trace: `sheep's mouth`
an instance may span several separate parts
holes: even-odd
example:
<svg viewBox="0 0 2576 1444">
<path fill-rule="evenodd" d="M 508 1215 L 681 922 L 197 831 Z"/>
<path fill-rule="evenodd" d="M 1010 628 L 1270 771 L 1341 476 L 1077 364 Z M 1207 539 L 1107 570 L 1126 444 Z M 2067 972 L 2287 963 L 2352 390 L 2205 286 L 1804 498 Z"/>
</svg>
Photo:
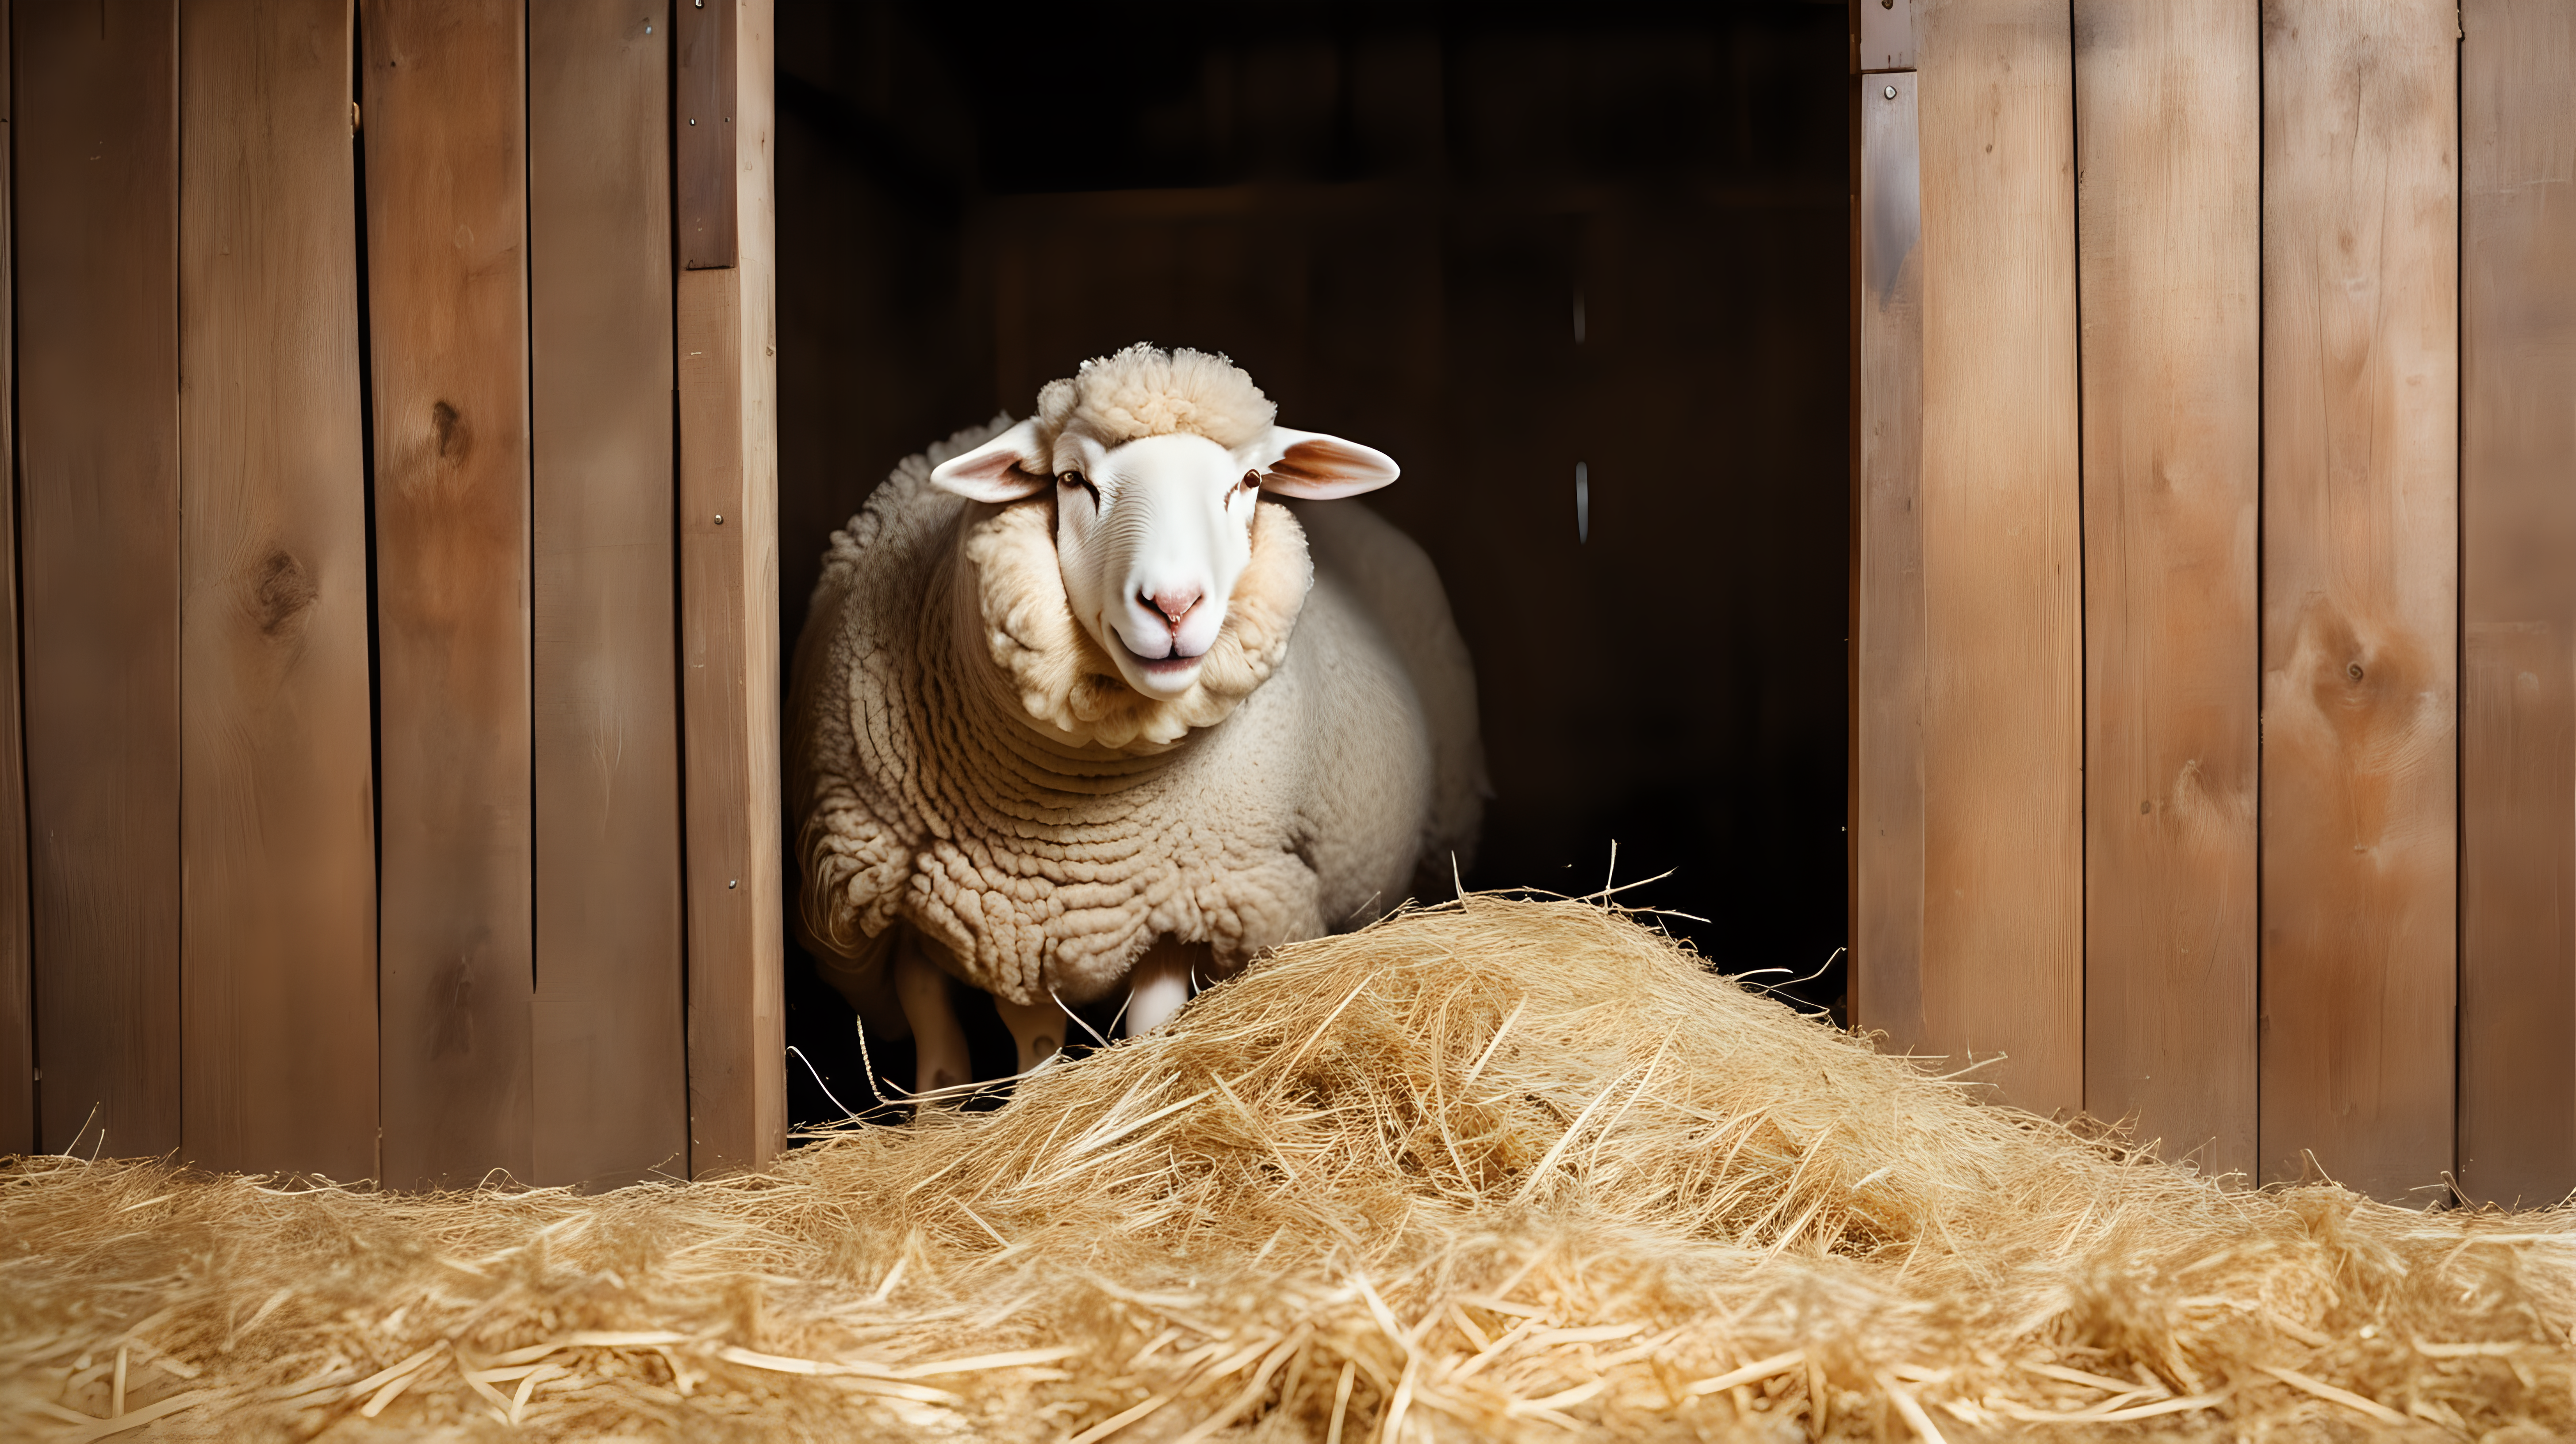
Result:
<svg viewBox="0 0 2576 1444">
<path fill-rule="evenodd" d="M 1175 650 L 1161 657 L 1148 657 L 1136 652 L 1113 627 L 1111 635 L 1120 652 L 1142 673 L 1158 682 L 1176 681 L 1196 670 L 1205 659 L 1204 653 L 1186 655 Z"/>
</svg>

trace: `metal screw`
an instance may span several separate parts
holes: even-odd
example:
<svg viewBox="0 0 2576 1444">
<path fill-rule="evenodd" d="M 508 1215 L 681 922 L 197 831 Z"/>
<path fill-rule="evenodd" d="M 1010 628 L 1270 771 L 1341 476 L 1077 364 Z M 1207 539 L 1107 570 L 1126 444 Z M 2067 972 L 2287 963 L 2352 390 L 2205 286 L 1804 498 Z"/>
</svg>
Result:
<svg viewBox="0 0 2576 1444">
<path fill-rule="evenodd" d="M 718 525 L 723 524 L 724 519 L 721 513 L 714 516 L 714 523 Z"/>
<path fill-rule="evenodd" d="M 729 890 L 738 888 L 738 879 L 729 880 L 728 885 Z"/>
<path fill-rule="evenodd" d="M 1892 10 L 1894 4 L 1894 0 L 1880 0 L 1883 9 Z"/>
<path fill-rule="evenodd" d="M 694 128 L 699 122 L 694 118 L 690 118 L 687 123 Z"/>
<path fill-rule="evenodd" d="M 1897 98 L 1897 92 L 1896 88 L 1892 86 L 1884 87 L 1883 94 L 1884 98 L 1891 100 Z"/>
<path fill-rule="evenodd" d="M 2357 681 L 2362 680 L 2365 674 L 2364 669 L 2357 661 L 2348 665 L 2347 674 L 2351 679 Z"/>
</svg>

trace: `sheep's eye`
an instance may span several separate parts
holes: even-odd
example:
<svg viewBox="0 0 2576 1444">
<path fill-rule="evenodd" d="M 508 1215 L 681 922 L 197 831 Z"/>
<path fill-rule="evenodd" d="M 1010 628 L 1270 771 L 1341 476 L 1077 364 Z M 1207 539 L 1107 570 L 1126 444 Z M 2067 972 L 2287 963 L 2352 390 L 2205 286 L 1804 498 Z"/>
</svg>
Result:
<svg viewBox="0 0 2576 1444">
<path fill-rule="evenodd" d="M 1084 475 L 1078 471 L 1069 470 L 1059 474 L 1059 484 L 1068 488 L 1078 488 L 1090 494 L 1096 503 L 1098 496 L 1097 491 Z"/>
<path fill-rule="evenodd" d="M 1240 484 L 1243 489 L 1250 490 L 1258 487 L 1260 483 L 1260 477 L 1258 471 L 1247 471 Z"/>
</svg>

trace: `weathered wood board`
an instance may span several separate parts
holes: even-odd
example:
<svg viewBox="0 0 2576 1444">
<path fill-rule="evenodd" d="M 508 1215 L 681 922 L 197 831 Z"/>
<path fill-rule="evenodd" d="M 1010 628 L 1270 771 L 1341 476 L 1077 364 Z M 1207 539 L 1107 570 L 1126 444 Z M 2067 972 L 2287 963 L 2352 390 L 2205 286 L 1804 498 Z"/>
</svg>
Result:
<svg viewBox="0 0 2576 1444">
<path fill-rule="evenodd" d="M 2460 1183 L 2471 1199 L 2526 1205 L 2557 1202 L 2576 1188 L 2576 309 L 2576 7 L 2550 0 L 2468 0 L 2461 52 L 2461 545 L 2464 642 L 2461 757 Z"/>
<path fill-rule="evenodd" d="M 2456 844 L 2458 204 L 2455 10 L 2448 3 L 2346 4 L 2273 0 L 2264 8 L 2262 1029 L 2260 1154 L 2264 1179 L 2295 1178 L 2310 1168 L 2382 1197 L 2437 1185 L 2453 1160 Z"/>
<path fill-rule="evenodd" d="M 1951 1057 L 2006 1055 L 1983 1073 L 2006 1100 L 2047 1113 L 2083 1103 L 2083 685 L 2071 31 L 2067 6 L 2031 0 L 1918 4 L 1915 19 L 1920 107 L 1924 341 L 1921 492 L 1924 634 L 1922 1034 L 1898 1042 Z"/>
<path fill-rule="evenodd" d="M 185 1157 L 208 1168 L 296 1169 L 349 1180 L 376 1174 L 377 1068 L 374 835 L 364 455 L 359 388 L 357 239 L 350 102 L 352 17 L 345 0 L 195 0 L 181 16 L 179 226 L 182 775 Z"/>
<path fill-rule="evenodd" d="M 536 980 L 533 1020 L 535 1182 L 599 1186 L 687 1172 L 675 591 L 671 221 L 666 10 L 616 0 L 564 0 L 531 8 L 528 46 L 533 550 Z"/>
<path fill-rule="evenodd" d="M 2254 8 L 2226 0 L 2179 0 L 2155 5 L 2076 0 L 2075 23 L 2083 415 L 2086 705 L 2085 1108 L 2099 1118 L 2129 1118 L 2170 1157 L 2193 1156 L 2206 1170 L 2250 1175 L 2256 1167 L 2256 941 L 2259 659 L 2256 543 L 2260 486 L 2260 26 Z"/>
<path fill-rule="evenodd" d="M 384 1179 L 393 1185 L 471 1184 L 496 1167 L 524 1180 L 533 1174 L 530 1012 L 533 940 L 524 13 L 516 0 L 367 0 L 361 11 L 375 470 L 380 698 Z"/>
<path fill-rule="evenodd" d="M 181 1147 L 181 1114 L 178 302 L 178 15 L 174 0 L 113 0 L 97 6 L 24 5 L 13 14 L 18 483 L 37 1046 L 43 1077 L 38 1147 L 149 1156 Z"/>
</svg>

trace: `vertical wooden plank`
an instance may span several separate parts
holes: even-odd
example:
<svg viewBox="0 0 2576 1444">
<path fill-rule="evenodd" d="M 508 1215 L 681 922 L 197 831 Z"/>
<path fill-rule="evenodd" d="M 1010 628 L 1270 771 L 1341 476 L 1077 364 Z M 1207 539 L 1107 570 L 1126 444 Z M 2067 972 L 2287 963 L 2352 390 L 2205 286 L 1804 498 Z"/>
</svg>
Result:
<svg viewBox="0 0 2576 1444">
<path fill-rule="evenodd" d="M 677 115 L 673 118 L 678 200 L 678 233 L 683 268 L 695 270 L 735 266 L 740 246 L 739 146 L 734 117 L 741 96 L 737 82 L 741 15 L 735 4 L 695 2 L 677 9 L 673 48 L 677 58 Z"/>
<path fill-rule="evenodd" d="M 2390 1198 L 2436 1183 L 2453 1164 L 2456 825 L 2457 239 L 2455 11 L 2447 1 L 2267 0 L 2264 10 L 2264 680 L 2261 1156 L 2266 1179 L 2298 1177 L 2308 1158 L 2347 1186 Z"/>
<path fill-rule="evenodd" d="M 2232 0 L 2178 0 L 2151 6 L 2076 0 L 2075 17 L 2083 430 L 2086 669 L 2085 1108 L 2100 1118 L 2134 1117 L 2142 1136 L 2164 1140 L 2166 1157 L 2196 1154 L 2204 1170 L 2252 1175 L 2256 1165 L 2256 903 L 2259 677 L 2256 552 L 2260 456 L 2260 32 L 2257 12 Z"/>
<path fill-rule="evenodd" d="M 373 784 L 351 112 L 351 16 L 348 0 L 189 0 L 180 30 L 182 166 L 180 212 L 183 790 L 182 795 L 185 1157 L 210 1168 L 302 1170 L 350 1180 L 376 1174 L 377 1073 Z"/>
<path fill-rule="evenodd" d="M 532 888 L 528 419 L 523 11 L 516 0 L 366 0 L 361 23 L 376 471 L 382 828 L 383 1162 L 389 1184 L 470 1184 L 495 1168 L 532 1176 Z"/>
<path fill-rule="evenodd" d="M 97 1149 L 125 1155 L 157 1154 L 181 1145 L 178 617 L 177 57 L 175 0 L 102 0 L 102 4 L 30 6 L 14 14 L 18 385 L 27 744 L 38 1047 L 42 1063 L 40 1147 Z"/>
<path fill-rule="evenodd" d="M 2462 592 L 2467 652 L 2463 706 L 2459 1178 L 2473 1200 L 2554 1204 L 2576 1188 L 2576 658 L 2576 283 L 2576 8 L 2553 0 L 2466 0 L 2460 70 L 2462 132 Z"/>
<path fill-rule="evenodd" d="M 2072 89 L 2069 12 L 2062 0 L 1929 0 L 1917 6 L 1924 283 L 1922 530 L 1925 603 L 1923 1034 L 1902 1041 L 1937 1054 L 2006 1054 L 1987 1074 L 2007 1100 L 2045 1112 L 2082 1105 L 2082 685 Z"/>
<path fill-rule="evenodd" d="M 0 484 L 0 1155 L 31 1153 L 37 1144 L 27 814 L 21 712 L 16 487 Z M 14 347 L 6 341 L 15 334 L 8 146 L 0 146 L 0 458 L 16 457 Z M 0 133 L 7 125 L 10 67 L 10 6 L 0 0 Z"/>
<path fill-rule="evenodd" d="M 772 178 L 771 6 L 768 0 L 710 0 L 738 6 L 734 176 L 740 220 L 739 264 L 727 269 L 682 270 L 676 282 L 680 401 L 681 656 L 686 790 L 691 1168 L 695 1176 L 762 1165 L 785 1145 L 778 733 L 775 290 Z"/>
<path fill-rule="evenodd" d="M 674 451 L 667 11 L 622 0 L 557 0 L 529 11 L 531 404 L 534 426 L 534 665 L 537 982 L 533 1019 L 535 1181 L 598 1186 L 635 1181 L 656 1169 L 684 1175 L 687 1157 L 674 559 Z"/>
<path fill-rule="evenodd" d="M 1910 1041 L 1925 1036 L 1922 999 L 1924 606 L 1921 510 L 1921 436 L 1924 262 L 1920 241 L 1916 76 L 1910 72 L 1863 75 L 1858 96 L 1857 322 L 1852 593 L 1852 764 L 1850 843 L 1852 1017 L 1857 1023 Z"/>
</svg>

